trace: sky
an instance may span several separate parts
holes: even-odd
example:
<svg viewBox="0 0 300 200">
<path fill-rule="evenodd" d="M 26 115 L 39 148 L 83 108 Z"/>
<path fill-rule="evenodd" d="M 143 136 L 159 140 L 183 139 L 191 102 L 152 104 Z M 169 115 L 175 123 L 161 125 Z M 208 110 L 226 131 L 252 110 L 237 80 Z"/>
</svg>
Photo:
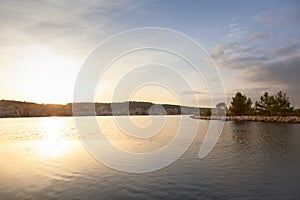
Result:
<svg viewBox="0 0 300 200">
<path fill-rule="evenodd" d="M 135 0 L 97 0 L 91 1 L 75 0 L 65 1 L 39 0 L 2 0 L 0 4 L 0 98 L 5 99 L 46 103 L 66 103 L 74 101 L 74 89 L 83 67 L 93 52 L 103 42 L 115 35 L 133 29 L 147 27 L 162 27 L 161 33 L 137 32 L 131 36 L 109 46 L 98 58 L 112 54 L 120 49 L 143 46 L 146 40 L 159 45 L 167 45 L 187 55 L 195 64 L 196 70 L 181 59 L 167 52 L 150 49 L 139 50 L 119 58 L 108 67 L 105 73 L 98 77 L 94 92 L 94 101 L 100 102 L 123 101 L 130 100 L 205 106 L 214 106 L 211 100 L 212 95 L 216 97 L 216 101 L 226 101 L 228 105 L 234 93 L 240 91 L 256 101 L 266 90 L 272 95 L 281 90 L 286 92 L 294 106 L 300 106 L 300 89 L 299 85 L 300 65 L 300 1 L 294 0 L 243 1 L 233 0 L 224 1 L 206 0 Z M 187 36 L 204 48 L 196 51 L 192 45 L 183 41 Z M 176 36 L 163 34 L 165 30 L 172 30 L 181 34 L 183 38 L 174 43 Z M 82 101 L 89 101 L 82 93 Z M 215 69 L 219 73 L 209 73 Z M 220 88 L 220 81 L 225 88 Z M 196 71 L 200 71 L 202 76 L 198 75 Z M 82 88 L 91 86 L 87 84 Z M 219 83 L 214 86 L 214 81 Z"/>
</svg>

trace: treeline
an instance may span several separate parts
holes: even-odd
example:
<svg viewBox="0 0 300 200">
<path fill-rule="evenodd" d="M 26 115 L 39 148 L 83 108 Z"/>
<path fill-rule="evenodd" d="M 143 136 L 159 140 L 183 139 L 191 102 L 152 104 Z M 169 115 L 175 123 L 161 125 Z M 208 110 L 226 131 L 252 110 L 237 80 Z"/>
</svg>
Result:
<svg viewBox="0 0 300 200">
<path fill-rule="evenodd" d="M 148 114 L 157 115 L 189 115 L 200 114 L 198 113 L 204 110 L 201 108 L 184 106 L 164 104 L 156 104 L 149 102 L 134 102 L 136 101 L 113 103 L 70 103 L 65 105 L 55 104 L 40 104 L 27 102 L 15 101 L 4 100 L 0 100 L 0 118 L 9 117 L 36 117 L 59 116 L 73 116 L 73 108 L 77 109 L 76 110 L 75 114 L 79 116 L 88 116 L 95 115 L 100 116 L 123 115 L 150 115 Z M 92 109 L 94 105 L 94 109 L 90 110 Z"/>
<path fill-rule="evenodd" d="M 300 116 L 300 109 L 296 109 L 292 107 L 288 96 L 284 92 L 280 91 L 275 94 L 271 96 L 267 91 L 260 97 L 258 101 L 254 102 L 248 97 L 240 92 L 237 92 L 232 99 L 231 104 L 227 111 L 227 115 L 234 116 L 250 115 L 265 116 Z"/>
</svg>

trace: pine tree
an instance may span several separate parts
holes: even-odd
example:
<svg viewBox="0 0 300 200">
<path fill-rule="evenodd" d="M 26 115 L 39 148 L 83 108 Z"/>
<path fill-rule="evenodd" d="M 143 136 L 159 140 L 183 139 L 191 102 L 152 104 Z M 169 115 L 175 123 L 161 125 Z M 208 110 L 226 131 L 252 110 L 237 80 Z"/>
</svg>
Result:
<svg viewBox="0 0 300 200">
<path fill-rule="evenodd" d="M 238 115 L 236 116 L 244 115 L 248 115 L 252 114 L 252 102 L 250 98 L 246 98 L 248 97 L 245 95 L 241 95 L 243 94 L 239 92 L 238 91 L 232 99 L 231 104 L 229 108 L 229 111 L 231 115 Z"/>
<path fill-rule="evenodd" d="M 266 91 L 263 96 L 260 97 L 260 100 L 255 103 L 255 110 L 257 114 L 270 116 L 279 115 L 277 116 L 287 115 L 291 114 L 293 111 L 293 106 L 292 108 L 289 100 L 289 96 L 288 98 L 285 92 L 280 91 L 275 95 L 269 96 L 269 95 Z"/>
</svg>

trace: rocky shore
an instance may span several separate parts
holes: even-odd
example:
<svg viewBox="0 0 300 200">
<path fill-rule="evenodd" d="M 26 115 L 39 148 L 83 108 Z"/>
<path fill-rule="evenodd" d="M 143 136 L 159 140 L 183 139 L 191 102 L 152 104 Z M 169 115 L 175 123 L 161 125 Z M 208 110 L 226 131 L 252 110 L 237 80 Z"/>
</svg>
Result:
<svg viewBox="0 0 300 200">
<path fill-rule="evenodd" d="M 206 116 L 192 115 L 191 118 L 196 119 L 211 120 L 215 120 L 234 121 L 245 121 L 264 122 L 269 122 L 288 123 L 300 123 L 300 117 L 294 116 Z"/>
</svg>

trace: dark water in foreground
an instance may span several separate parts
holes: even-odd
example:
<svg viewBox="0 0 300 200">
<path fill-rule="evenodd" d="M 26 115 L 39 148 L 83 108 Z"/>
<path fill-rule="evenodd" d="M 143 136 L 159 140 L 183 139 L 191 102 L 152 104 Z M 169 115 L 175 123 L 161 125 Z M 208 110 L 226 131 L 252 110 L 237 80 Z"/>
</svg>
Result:
<svg viewBox="0 0 300 200">
<path fill-rule="evenodd" d="M 201 121 L 197 136 L 193 144 L 183 156 L 170 166 L 155 172 L 144 174 L 130 174 L 116 171 L 105 166 L 97 161 L 82 147 L 78 138 L 73 118 L 62 118 L 53 118 L 0 119 L 0 199 L 300 199 L 300 124 L 285 124 L 250 122 L 226 122 L 221 136 L 213 150 L 206 158 L 199 160 L 198 153 L 209 121 Z M 131 151 L 142 152 L 165 145 L 173 135 L 177 127 L 179 116 L 167 117 L 166 128 L 161 130 L 163 134 L 154 138 L 148 143 L 122 136 L 119 129 L 113 125 L 112 117 L 99 117 L 98 120 L 103 122 L 109 138 L 121 147 Z M 142 126 L 150 122 L 146 117 L 134 117 L 137 123 Z M 183 120 L 189 120 L 189 123 L 198 123 L 199 121 L 190 119 L 186 116 Z M 93 131 L 86 123 L 86 131 Z M 189 132 L 189 126 L 187 126 L 185 131 Z"/>
</svg>

